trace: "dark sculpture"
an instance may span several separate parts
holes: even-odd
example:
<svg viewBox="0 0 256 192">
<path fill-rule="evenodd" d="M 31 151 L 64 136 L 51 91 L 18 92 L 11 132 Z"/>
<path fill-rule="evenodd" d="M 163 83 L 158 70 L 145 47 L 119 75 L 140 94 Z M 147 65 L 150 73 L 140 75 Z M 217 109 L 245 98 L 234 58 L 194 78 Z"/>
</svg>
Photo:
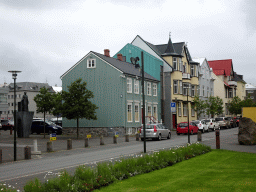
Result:
<svg viewBox="0 0 256 192">
<path fill-rule="evenodd" d="M 26 92 L 24 92 L 24 94 L 22 98 L 21 103 L 22 107 L 20 108 L 22 108 L 21 111 L 28 111 L 28 103 L 29 105 L 28 96 L 27 97 Z"/>
</svg>

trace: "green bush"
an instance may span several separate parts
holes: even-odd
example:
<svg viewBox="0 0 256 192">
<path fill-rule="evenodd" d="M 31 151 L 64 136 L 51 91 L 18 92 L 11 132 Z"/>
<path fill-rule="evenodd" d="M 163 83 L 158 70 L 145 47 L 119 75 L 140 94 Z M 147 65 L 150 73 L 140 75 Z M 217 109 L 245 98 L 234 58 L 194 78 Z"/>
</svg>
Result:
<svg viewBox="0 0 256 192">
<path fill-rule="evenodd" d="M 139 174 L 146 173 L 156 170 L 161 169 L 165 167 L 170 166 L 178 162 L 189 159 L 198 155 L 211 151 L 210 147 L 203 145 L 199 143 L 189 144 L 185 147 L 178 147 L 174 149 L 164 150 L 159 151 L 146 154 L 142 154 L 138 156 L 134 156 L 125 158 L 123 157 L 119 160 L 112 162 L 106 162 L 97 164 L 96 167 L 92 167 L 80 166 L 76 169 L 74 176 L 69 175 L 65 170 L 60 177 L 48 180 L 45 184 L 41 184 L 37 179 L 28 183 L 24 188 L 25 191 L 33 192 L 37 192 L 46 191 L 53 192 L 57 191 L 64 192 L 71 191 L 69 192 L 82 191 L 90 191 L 110 184 L 117 180 L 122 180 Z"/>
</svg>

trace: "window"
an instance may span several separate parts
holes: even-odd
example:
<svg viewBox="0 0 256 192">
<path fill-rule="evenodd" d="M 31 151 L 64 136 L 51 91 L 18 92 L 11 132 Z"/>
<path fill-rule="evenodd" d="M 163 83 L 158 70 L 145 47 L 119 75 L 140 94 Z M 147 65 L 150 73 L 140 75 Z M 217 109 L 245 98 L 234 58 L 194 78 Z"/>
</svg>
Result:
<svg viewBox="0 0 256 192">
<path fill-rule="evenodd" d="M 139 80 L 136 80 L 135 78 L 134 83 L 134 92 L 135 94 L 139 94 Z"/>
<path fill-rule="evenodd" d="M 153 96 L 157 96 L 157 84 L 153 83 Z"/>
<path fill-rule="evenodd" d="M 185 63 L 184 61 L 183 69 L 183 73 L 187 73 L 186 61 Z"/>
<path fill-rule="evenodd" d="M 127 105 L 127 120 L 128 122 L 132 122 L 132 105 L 133 104 L 129 103 Z"/>
<path fill-rule="evenodd" d="M 127 93 L 132 93 L 132 79 L 131 78 L 127 78 Z"/>
<path fill-rule="evenodd" d="M 236 87 L 234 90 L 234 97 L 236 97 Z"/>
<path fill-rule="evenodd" d="M 151 83 L 149 81 L 147 84 L 147 95 L 151 95 L 152 94 L 151 91 Z"/>
<path fill-rule="evenodd" d="M 227 93 L 229 93 L 228 97 L 231 98 L 233 97 L 233 90 L 231 89 L 227 90 L 230 91 Z"/>
<path fill-rule="evenodd" d="M 10 95 L 8 95 L 8 99 L 10 99 Z"/>
<path fill-rule="evenodd" d="M 154 120 L 158 121 L 156 120 L 158 120 L 157 115 L 157 106 L 155 104 L 153 107 L 153 114 Z"/>
<path fill-rule="evenodd" d="M 253 90 L 249 90 L 248 93 L 254 93 L 254 91 Z M 8 97 L 9 99 L 9 94 Z"/>
<path fill-rule="evenodd" d="M 192 87 L 191 92 L 191 96 L 194 97 L 195 95 L 195 85 L 190 86 Z"/>
<path fill-rule="evenodd" d="M 187 103 L 183 103 L 183 116 L 187 116 Z"/>
<path fill-rule="evenodd" d="M 12 100 L 14 98 L 12 94 L 11 96 Z"/>
<path fill-rule="evenodd" d="M 197 92 L 198 96 L 201 96 L 200 89 L 200 85 L 198 85 L 197 88 L 198 91 Z"/>
<path fill-rule="evenodd" d="M 152 108 L 153 107 L 149 106 L 147 108 L 147 116 L 150 117 L 152 116 Z M 151 119 L 151 118 L 148 118 L 150 123 Z"/>
<path fill-rule="evenodd" d="M 195 116 L 195 110 L 193 109 L 194 105 L 193 103 L 191 106 L 191 116 Z"/>
<path fill-rule="evenodd" d="M 179 58 L 179 70 L 182 71 L 183 61 L 182 63 L 182 58 Z"/>
<path fill-rule="evenodd" d="M 174 80 L 173 83 L 173 94 L 178 94 L 178 80 Z"/>
<path fill-rule="evenodd" d="M 12 103 L 12 107 L 14 104 L 15 103 Z"/>
<path fill-rule="evenodd" d="M 182 90 L 183 92 L 182 87 L 182 81 L 180 79 L 179 84 L 179 94 L 182 94 L 183 93 Z"/>
<path fill-rule="evenodd" d="M 177 62 L 177 58 L 173 57 L 173 66 L 174 70 L 178 70 Z"/>
<path fill-rule="evenodd" d="M 96 59 L 88 59 L 87 62 L 87 68 L 96 68 Z"/>
<path fill-rule="evenodd" d="M 211 88 L 211 94 L 209 95 L 213 96 L 213 88 Z"/>
<path fill-rule="evenodd" d="M 187 92 L 189 88 L 189 84 L 187 83 L 183 83 L 183 95 L 186 95 L 190 92 Z"/>
<path fill-rule="evenodd" d="M 250 99 L 254 99 L 254 96 L 250 96 Z"/>
<path fill-rule="evenodd" d="M 191 76 L 195 76 L 195 66 L 193 65 L 191 65 Z"/>
<path fill-rule="evenodd" d="M 204 92 L 205 94 L 204 89 L 204 84 L 202 88 L 203 90 L 203 96 L 202 94 L 203 98 L 205 96 Z"/>
<path fill-rule="evenodd" d="M 207 87 L 207 97 L 209 97 L 209 87 Z"/>
<path fill-rule="evenodd" d="M 135 122 L 139 122 L 140 118 L 139 117 L 139 104 L 135 104 L 134 108 L 135 118 Z"/>
<path fill-rule="evenodd" d="M 180 117 L 182 113 L 181 108 L 181 102 L 178 102 L 178 114 Z"/>
</svg>

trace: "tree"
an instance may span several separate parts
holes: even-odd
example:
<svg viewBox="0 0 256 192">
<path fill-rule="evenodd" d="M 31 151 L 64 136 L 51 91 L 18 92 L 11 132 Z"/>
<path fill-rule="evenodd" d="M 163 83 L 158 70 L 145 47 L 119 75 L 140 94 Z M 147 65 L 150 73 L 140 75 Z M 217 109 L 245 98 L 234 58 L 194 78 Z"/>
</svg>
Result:
<svg viewBox="0 0 256 192">
<path fill-rule="evenodd" d="M 207 115 L 211 115 L 213 117 L 216 115 L 222 114 L 223 112 L 223 101 L 220 97 L 216 96 L 217 97 L 211 96 L 210 96 L 206 102 L 205 104 L 206 108 L 206 111 Z"/>
<path fill-rule="evenodd" d="M 36 102 L 37 110 L 37 112 L 41 112 L 44 113 L 44 139 L 45 137 L 45 115 L 48 111 L 50 113 L 53 107 L 53 104 L 52 99 L 53 101 L 52 93 L 50 93 L 48 89 L 44 87 L 40 89 L 40 93 L 38 94 L 34 97 L 34 101 Z"/>
<path fill-rule="evenodd" d="M 237 96 L 233 98 L 231 102 L 229 100 L 227 107 L 230 113 L 233 114 L 238 115 L 236 114 L 241 114 L 241 102 L 242 102 L 240 98 Z"/>
<path fill-rule="evenodd" d="M 75 81 L 69 86 L 68 87 L 68 93 L 67 91 L 63 91 L 62 93 L 63 103 L 62 116 L 65 117 L 70 120 L 72 119 L 76 119 L 77 121 L 77 139 L 79 135 L 78 133 L 79 125 L 79 119 L 82 118 L 97 120 L 96 111 L 95 111 L 98 107 L 89 100 L 90 99 L 94 97 L 93 92 L 87 89 L 86 87 L 87 83 L 82 81 L 81 77 Z"/>
<path fill-rule="evenodd" d="M 61 115 L 62 111 L 62 93 L 60 92 L 58 92 L 52 95 L 53 97 L 53 107 L 52 114 L 55 116 L 57 116 L 57 123 L 58 121 L 58 117 Z"/>
<path fill-rule="evenodd" d="M 255 107 L 256 106 L 255 102 L 252 102 L 254 101 L 250 98 L 250 94 L 249 93 L 245 100 L 241 101 L 241 108 L 244 107 Z"/>
<path fill-rule="evenodd" d="M 194 105 L 192 105 L 192 107 L 197 113 L 198 118 L 202 113 L 204 113 L 206 108 L 205 103 L 204 101 L 199 99 L 199 96 L 195 96 L 194 99 Z"/>
</svg>

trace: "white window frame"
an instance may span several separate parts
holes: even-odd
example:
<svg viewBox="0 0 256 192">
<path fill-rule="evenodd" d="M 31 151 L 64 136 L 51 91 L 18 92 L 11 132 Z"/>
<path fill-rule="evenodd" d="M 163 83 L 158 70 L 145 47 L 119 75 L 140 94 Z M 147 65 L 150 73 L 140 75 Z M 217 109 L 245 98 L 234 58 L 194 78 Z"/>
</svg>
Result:
<svg viewBox="0 0 256 192">
<path fill-rule="evenodd" d="M 209 87 L 207 85 L 207 97 L 209 97 Z"/>
<path fill-rule="evenodd" d="M 132 122 L 133 122 L 133 118 L 131 117 L 133 117 L 132 110 L 132 103 L 127 103 L 127 122 Z M 130 112 L 131 118 L 130 116 L 131 120 L 129 121 L 129 112 L 130 111 Z M 129 110 L 129 106 L 130 106 L 130 110 Z"/>
<path fill-rule="evenodd" d="M 178 116 L 181 117 L 182 115 L 181 106 L 181 102 L 178 102 Z"/>
<path fill-rule="evenodd" d="M 131 78 L 127 78 L 127 93 L 132 93 L 132 79 Z"/>
<path fill-rule="evenodd" d="M 147 113 L 148 119 L 147 117 L 148 120 L 148 124 L 151 120 L 151 118 L 148 118 L 152 116 L 152 106 L 150 105 L 148 105 L 146 109 L 147 109 Z M 149 112 L 149 108 L 150 110 L 150 115 Z"/>
<path fill-rule="evenodd" d="M 96 68 L 96 59 L 87 59 L 87 68 Z"/>
<path fill-rule="evenodd" d="M 153 96 L 157 96 L 157 84 L 155 83 L 153 83 Z"/>
<path fill-rule="evenodd" d="M 195 115 L 195 111 L 192 106 L 191 104 L 191 116 L 194 117 Z"/>
<path fill-rule="evenodd" d="M 134 80 L 134 92 L 135 94 L 139 94 L 139 80 L 135 79 Z"/>
<path fill-rule="evenodd" d="M 195 95 L 195 85 L 191 85 L 191 96 L 194 97 Z"/>
<path fill-rule="evenodd" d="M 179 70 L 182 71 L 183 63 L 182 58 L 179 58 Z"/>
<path fill-rule="evenodd" d="M 173 80 L 173 94 L 178 94 L 178 80 Z M 175 90 L 176 87 L 176 92 Z"/>
<path fill-rule="evenodd" d="M 205 95 L 204 84 L 202 88 L 203 92 L 203 96 L 202 94 L 203 98 Z"/>
<path fill-rule="evenodd" d="M 139 103 L 135 103 L 134 106 L 135 122 L 140 122 L 140 112 Z M 136 106 L 138 110 L 139 111 L 136 111 Z M 137 112 L 137 117 L 136 118 L 136 114 Z"/>
<path fill-rule="evenodd" d="M 250 99 L 254 99 L 254 96 L 250 96 Z"/>
<path fill-rule="evenodd" d="M 175 57 L 173 57 L 173 66 L 174 70 L 178 70 L 178 65 L 177 67 L 178 62 L 177 64 L 177 58 Z"/>
<path fill-rule="evenodd" d="M 187 111 L 188 103 L 183 103 L 183 117 L 187 117 Z"/>
<path fill-rule="evenodd" d="M 153 117 L 154 117 L 157 122 L 158 120 L 158 116 L 157 109 L 157 105 L 153 105 Z M 155 117 L 155 115 L 156 115 L 156 116 Z"/>
<path fill-rule="evenodd" d="M 182 96 L 183 92 L 183 87 L 182 82 L 183 81 L 179 80 L 179 94 L 181 94 Z"/>
<path fill-rule="evenodd" d="M 147 82 L 147 95 L 152 95 L 151 84 L 151 82 Z"/>
<path fill-rule="evenodd" d="M 195 72 L 194 74 L 195 70 L 195 66 L 193 65 L 191 65 L 191 75 L 192 77 L 195 76 Z"/>
</svg>

